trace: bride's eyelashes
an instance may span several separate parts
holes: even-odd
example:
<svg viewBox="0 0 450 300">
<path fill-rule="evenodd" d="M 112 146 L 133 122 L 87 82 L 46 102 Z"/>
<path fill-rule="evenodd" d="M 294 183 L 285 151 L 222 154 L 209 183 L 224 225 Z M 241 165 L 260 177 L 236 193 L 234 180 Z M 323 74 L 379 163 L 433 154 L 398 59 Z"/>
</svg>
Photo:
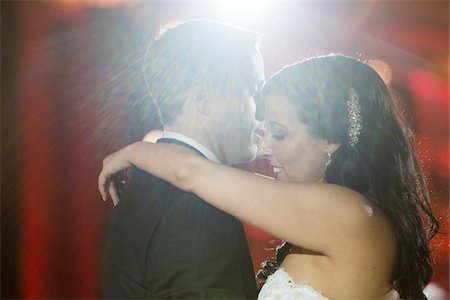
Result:
<svg viewBox="0 0 450 300">
<path fill-rule="evenodd" d="M 285 139 L 286 136 L 287 135 L 279 130 L 281 129 L 273 128 L 275 126 L 270 126 L 269 124 L 266 129 L 266 134 L 267 134 L 272 138 L 277 141 L 280 141 Z"/>
<path fill-rule="evenodd" d="M 281 134 L 274 134 L 270 135 L 273 136 L 271 137 L 278 141 L 284 140 L 285 136 L 286 135 L 279 133 Z"/>
</svg>

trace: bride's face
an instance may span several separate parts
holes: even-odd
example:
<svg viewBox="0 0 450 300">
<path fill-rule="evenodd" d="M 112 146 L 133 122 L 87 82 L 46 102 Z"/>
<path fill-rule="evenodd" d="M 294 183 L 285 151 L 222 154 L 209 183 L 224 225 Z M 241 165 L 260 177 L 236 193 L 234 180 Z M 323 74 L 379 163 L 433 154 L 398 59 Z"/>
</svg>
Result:
<svg viewBox="0 0 450 300">
<path fill-rule="evenodd" d="M 315 137 L 310 134 L 306 125 L 297 118 L 297 109 L 291 101 L 283 97 L 271 93 L 266 100 L 265 122 L 266 128 L 266 133 L 259 147 L 258 155 L 263 158 L 269 159 L 278 180 L 301 182 L 319 182 L 323 180 L 325 172 L 325 166 L 328 159 L 327 151 L 328 142 Z"/>
</svg>

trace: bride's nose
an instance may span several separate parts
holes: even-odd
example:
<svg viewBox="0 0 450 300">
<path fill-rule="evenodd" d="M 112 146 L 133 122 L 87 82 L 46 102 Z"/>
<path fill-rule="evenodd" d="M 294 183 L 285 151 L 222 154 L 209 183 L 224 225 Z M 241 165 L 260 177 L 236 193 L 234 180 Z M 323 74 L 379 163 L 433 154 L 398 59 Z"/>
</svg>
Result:
<svg viewBox="0 0 450 300">
<path fill-rule="evenodd" d="M 268 140 L 267 136 L 264 136 L 258 146 L 258 150 L 257 154 L 258 158 L 271 160 L 272 155 L 272 151 L 268 144 Z"/>
</svg>

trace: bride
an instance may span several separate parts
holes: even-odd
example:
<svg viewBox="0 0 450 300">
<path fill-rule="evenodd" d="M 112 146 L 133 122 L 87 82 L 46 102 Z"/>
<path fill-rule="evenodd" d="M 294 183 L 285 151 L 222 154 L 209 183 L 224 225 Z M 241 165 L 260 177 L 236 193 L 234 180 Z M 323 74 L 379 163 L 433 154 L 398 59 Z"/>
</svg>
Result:
<svg viewBox="0 0 450 300">
<path fill-rule="evenodd" d="M 276 272 L 268 278 L 259 295 L 259 299 L 379 299 L 426 299 L 422 291 L 432 277 L 429 242 L 439 226 L 432 212 L 424 178 L 410 139 L 411 135 L 404 125 L 390 92 L 376 72 L 364 63 L 337 54 L 309 59 L 286 67 L 269 79 L 262 92 L 266 105 L 265 115 L 266 133 L 259 147 L 259 154 L 270 161 L 276 174 L 275 180 L 211 162 L 188 149 L 175 145 L 139 142 L 128 146 L 106 158 L 99 179 L 99 188 L 103 199 L 119 200 L 110 176 L 133 165 L 164 179 L 181 189 L 194 193 L 209 203 L 290 243 L 292 247 Z"/>
</svg>

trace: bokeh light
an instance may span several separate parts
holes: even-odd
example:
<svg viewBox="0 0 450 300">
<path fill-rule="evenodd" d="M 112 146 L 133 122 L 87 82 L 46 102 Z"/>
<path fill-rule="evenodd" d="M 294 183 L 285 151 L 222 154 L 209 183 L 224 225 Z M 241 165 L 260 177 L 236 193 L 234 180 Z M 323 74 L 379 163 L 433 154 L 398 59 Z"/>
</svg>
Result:
<svg viewBox="0 0 450 300">
<path fill-rule="evenodd" d="M 93 299 L 99 297 L 98 256 L 104 231 L 111 211 L 101 200 L 96 187 L 96 179 L 104 157 L 129 143 L 142 140 L 154 141 L 159 137 L 161 125 L 154 105 L 147 94 L 142 76 L 142 60 L 147 44 L 162 31 L 188 19 L 209 18 L 252 29 L 262 34 L 261 48 L 267 77 L 285 65 L 316 55 L 338 52 L 367 61 L 400 97 L 412 119 L 415 132 L 429 140 L 426 157 L 433 186 L 433 201 L 442 224 L 442 231 L 434 243 L 435 274 L 433 281 L 448 293 L 449 121 L 449 33 L 448 1 L 166 1 L 126 0 L 64 0 L 60 1 L 2 1 L 2 23 L 5 29 L 2 35 L 2 176 L 2 227 L 2 287 L 2 298 L 67 299 Z M 256 270 L 262 260 L 273 256 L 274 238 L 256 228 L 246 227 Z M 263 161 L 255 161 L 243 167 L 249 171 L 271 175 L 272 167 Z"/>
</svg>

